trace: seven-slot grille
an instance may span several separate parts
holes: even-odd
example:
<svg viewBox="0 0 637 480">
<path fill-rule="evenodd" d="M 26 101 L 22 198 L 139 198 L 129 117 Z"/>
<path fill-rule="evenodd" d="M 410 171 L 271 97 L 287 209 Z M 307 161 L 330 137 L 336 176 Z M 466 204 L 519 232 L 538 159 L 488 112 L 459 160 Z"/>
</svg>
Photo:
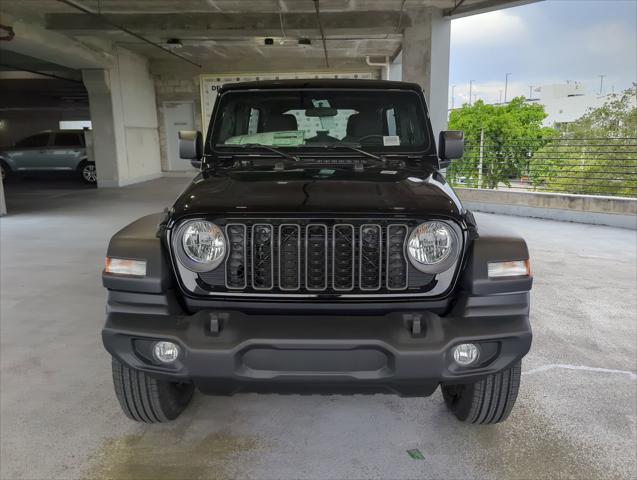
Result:
<svg viewBox="0 0 637 480">
<path fill-rule="evenodd" d="M 270 221 L 250 220 L 239 222 L 228 221 L 225 226 L 229 252 L 224 265 L 216 270 L 200 274 L 201 281 L 213 287 L 224 287 L 229 291 L 251 291 L 261 293 L 313 293 L 320 294 L 398 292 L 411 287 L 422 287 L 430 283 L 434 276 L 414 272 L 406 259 L 404 247 L 411 224 L 385 220 L 376 222 L 370 221 L 299 221 L 283 220 L 278 222 Z"/>
</svg>

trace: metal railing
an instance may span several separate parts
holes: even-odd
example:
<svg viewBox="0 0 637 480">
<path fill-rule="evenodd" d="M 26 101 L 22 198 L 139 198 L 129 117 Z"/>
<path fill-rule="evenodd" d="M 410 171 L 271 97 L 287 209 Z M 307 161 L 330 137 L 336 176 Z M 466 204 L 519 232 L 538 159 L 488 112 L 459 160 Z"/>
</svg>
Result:
<svg viewBox="0 0 637 480">
<path fill-rule="evenodd" d="M 447 179 L 453 186 L 518 191 L 529 191 L 628 197 L 637 197 L 637 138 L 560 138 L 546 139 L 518 139 L 514 142 L 500 141 L 490 139 L 466 144 L 463 158 L 452 162 L 447 171 Z"/>
</svg>

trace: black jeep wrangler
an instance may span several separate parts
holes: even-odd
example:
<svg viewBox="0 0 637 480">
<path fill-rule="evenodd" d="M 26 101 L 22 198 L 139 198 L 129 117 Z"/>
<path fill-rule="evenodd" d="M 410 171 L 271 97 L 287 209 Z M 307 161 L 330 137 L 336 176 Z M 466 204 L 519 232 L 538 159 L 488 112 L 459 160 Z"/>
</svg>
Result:
<svg viewBox="0 0 637 480">
<path fill-rule="evenodd" d="M 175 419 L 190 401 L 195 388 L 209 394 L 232 394 L 236 392 L 323 393 L 392 392 L 406 396 L 427 396 L 440 385 L 447 405 L 459 420 L 474 423 L 496 423 L 506 419 L 515 401 L 520 381 L 521 359 L 530 349 L 529 294 L 532 284 L 527 247 L 524 240 L 486 219 L 478 225 L 439 172 L 463 152 L 463 134 L 456 131 L 440 132 L 437 149 L 421 87 L 403 82 L 349 80 L 299 80 L 229 84 L 220 90 L 204 143 L 199 132 L 180 132 L 180 153 L 202 169 L 170 209 L 136 220 L 111 238 L 102 282 L 108 290 L 107 319 L 102 334 L 105 347 L 111 353 L 115 391 L 125 415 L 140 422 L 161 422 Z"/>
</svg>

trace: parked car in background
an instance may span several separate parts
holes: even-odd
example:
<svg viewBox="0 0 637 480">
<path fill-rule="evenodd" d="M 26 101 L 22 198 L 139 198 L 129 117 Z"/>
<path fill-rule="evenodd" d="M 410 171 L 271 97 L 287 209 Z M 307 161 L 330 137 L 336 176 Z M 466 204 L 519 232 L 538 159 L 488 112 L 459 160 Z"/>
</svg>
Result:
<svg viewBox="0 0 637 480">
<path fill-rule="evenodd" d="M 0 166 L 3 179 L 12 174 L 54 171 L 64 171 L 75 172 L 85 183 L 96 184 L 97 178 L 95 164 L 88 160 L 85 145 L 84 130 L 64 130 L 62 131 L 44 131 L 29 136 L 19 141 L 12 147 L 0 151 Z"/>
</svg>

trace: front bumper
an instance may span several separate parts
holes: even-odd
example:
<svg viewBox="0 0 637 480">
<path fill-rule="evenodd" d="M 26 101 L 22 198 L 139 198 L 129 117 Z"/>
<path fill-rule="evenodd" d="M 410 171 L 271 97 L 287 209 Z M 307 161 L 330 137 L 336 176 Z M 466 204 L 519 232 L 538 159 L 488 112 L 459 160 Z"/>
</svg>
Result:
<svg viewBox="0 0 637 480">
<path fill-rule="evenodd" d="M 442 383 L 469 383 L 506 368 L 523 357 L 529 350 L 532 336 L 528 317 L 529 293 L 462 297 L 448 316 L 441 316 L 427 311 L 393 312 L 378 316 L 344 315 L 250 315 L 237 311 L 206 310 L 192 315 L 138 313 L 116 309 L 110 311 L 102 333 L 105 347 L 115 357 L 128 366 L 167 380 L 193 382 L 203 393 L 228 394 L 243 391 L 305 393 L 315 391 L 334 393 L 390 391 L 403 395 L 429 395 Z M 450 351 L 454 345 L 468 342 L 483 345 L 483 355 L 475 368 L 460 368 L 454 365 Z M 148 352 L 155 340 L 171 340 L 181 346 L 181 354 L 175 365 L 159 366 Z M 220 325 L 219 332 L 211 331 L 211 323 Z M 420 321 L 420 332 L 414 326 L 414 321 Z"/>
</svg>

